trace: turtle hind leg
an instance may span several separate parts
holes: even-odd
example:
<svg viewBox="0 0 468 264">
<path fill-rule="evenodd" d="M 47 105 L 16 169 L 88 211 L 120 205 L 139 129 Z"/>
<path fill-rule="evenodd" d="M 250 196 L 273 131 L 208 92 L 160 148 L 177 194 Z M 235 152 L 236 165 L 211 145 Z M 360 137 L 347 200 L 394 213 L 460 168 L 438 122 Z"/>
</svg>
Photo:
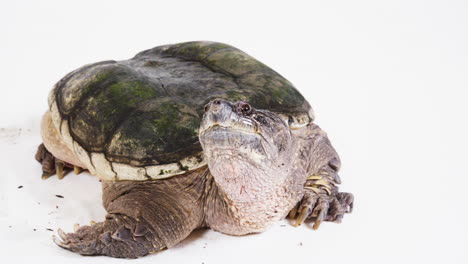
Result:
<svg viewBox="0 0 468 264">
<path fill-rule="evenodd" d="M 105 222 L 93 223 L 89 226 L 77 227 L 74 233 L 65 233 L 60 229 L 58 229 L 58 234 L 60 238 L 53 236 L 54 242 L 59 246 L 65 249 L 84 255 L 104 255 L 121 258 L 137 258 L 148 254 L 155 251 L 163 249 L 165 246 L 155 235 L 155 230 L 152 229 L 150 225 L 143 220 L 137 221 L 133 218 L 122 215 L 109 215 Z"/>
<path fill-rule="evenodd" d="M 72 165 L 54 157 L 45 147 L 44 144 L 40 144 L 36 153 L 35 158 L 42 166 L 42 179 L 46 179 L 55 174 L 57 174 L 59 179 L 63 179 L 65 175 L 69 172 L 71 168 L 74 168 L 74 165 Z"/>
<path fill-rule="evenodd" d="M 108 213 L 104 222 L 79 227 L 75 225 L 75 232 L 68 233 L 58 230 L 59 237 L 54 238 L 55 243 L 62 248 L 84 255 L 105 255 L 120 258 L 136 258 L 174 246 L 189 235 L 195 229 L 203 226 L 204 213 L 203 209 L 206 171 L 206 167 L 185 174 L 162 180 L 146 181 L 103 181 L 103 196 L 104 206 Z"/>
</svg>

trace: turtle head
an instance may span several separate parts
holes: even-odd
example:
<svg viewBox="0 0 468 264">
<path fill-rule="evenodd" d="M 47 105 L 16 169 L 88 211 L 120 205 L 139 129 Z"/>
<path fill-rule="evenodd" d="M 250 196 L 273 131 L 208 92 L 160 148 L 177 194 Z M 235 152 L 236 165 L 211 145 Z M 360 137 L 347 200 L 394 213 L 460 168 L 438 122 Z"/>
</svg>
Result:
<svg viewBox="0 0 468 264">
<path fill-rule="evenodd" d="M 199 137 L 210 171 L 218 184 L 222 188 L 234 198 L 242 200 L 250 199 L 255 196 L 255 191 L 263 191 L 262 185 L 275 185 L 284 181 L 290 171 L 294 156 L 293 148 L 295 143 L 288 125 L 278 114 L 265 110 L 257 110 L 246 102 L 241 101 L 233 103 L 217 98 L 206 105 L 199 132 Z"/>
</svg>

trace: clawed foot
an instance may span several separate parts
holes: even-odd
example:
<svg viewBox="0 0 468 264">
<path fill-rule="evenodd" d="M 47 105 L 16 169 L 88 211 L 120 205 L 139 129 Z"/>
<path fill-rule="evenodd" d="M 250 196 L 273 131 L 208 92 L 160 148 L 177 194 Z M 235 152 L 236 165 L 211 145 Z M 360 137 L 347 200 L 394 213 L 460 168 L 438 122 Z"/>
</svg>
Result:
<svg viewBox="0 0 468 264">
<path fill-rule="evenodd" d="M 74 225 L 74 233 L 66 233 L 59 229 L 57 231 L 58 237 L 54 235 L 53 240 L 57 245 L 65 249 L 84 255 L 106 255 L 114 257 L 127 258 L 135 258 L 143 256 L 155 251 L 154 247 L 158 244 L 154 242 L 155 238 L 152 231 L 145 225 L 141 223 L 136 223 L 128 219 L 109 219 L 104 222 L 97 223 L 92 221 L 89 226 L 80 226 L 77 224 Z"/>
<path fill-rule="evenodd" d="M 37 161 L 42 164 L 42 168 L 43 172 L 42 175 L 42 179 L 46 179 L 55 174 L 56 174 L 59 179 L 63 179 L 65 175 L 67 175 L 73 168 L 74 174 L 80 174 L 83 170 L 82 168 L 73 165 L 63 161 L 56 158 L 45 148 L 44 144 L 41 144 L 38 148 L 37 152 L 35 157 Z"/>
<path fill-rule="evenodd" d="M 97 255 L 101 251 L 102 247 L 102 243 L 100 240 L 101 237 L 104 238 L 104 235 L 102 235 L 102 224 L 96 227 L 94 222 L 89 226 L 85 226 L 81 227 L 77 224 L 74 225 L 74 233 L 65 233 L 60 227 L 57 231 L 59 238 L 53 234 L 52 238 L 54 243 L 61 247 L 72 251 L 77 252 L 83 255 Z M 106 239 L 101 239 L 104 241 Z"/>
<path fill-rule="evenodd" d="M 81 227 L 78 223 L 73 225 L 74 233 L 66 233 L 60 228 L 56 231 L 60 239 L 53 235 L 52 238 L 55 244 L 63 248 L 67 249 L 71 249 L 75 247 L 77 243 L 85 244 L 88 239 L 93 237 L 92 233 L 96 233 L 97 230 L 93 230 L 92 226 L 96 225 L 97 222 L 91 221 L 89 226 L 85 226 Z M 101 229 L 97 227 L 93 229 Z"/>
<path fill-rule="evenodd" d="M 314 219 L 314 223 L 313 228 L 314 230 L 318 229 L 322 221 L 328 221 L 340 223 L 345 213 L 352 213 L 354 198 L 351 193 L 337 193 L 333 195 L 323 194 L 318 194 L 312 191 L 309 192 L 306 192 L 303 198 L 294 209 L 290 212 L 289 216 L 292 218 L 296 218 L 295 226 L 299 226 L 307 219 Z"/>
</svg>

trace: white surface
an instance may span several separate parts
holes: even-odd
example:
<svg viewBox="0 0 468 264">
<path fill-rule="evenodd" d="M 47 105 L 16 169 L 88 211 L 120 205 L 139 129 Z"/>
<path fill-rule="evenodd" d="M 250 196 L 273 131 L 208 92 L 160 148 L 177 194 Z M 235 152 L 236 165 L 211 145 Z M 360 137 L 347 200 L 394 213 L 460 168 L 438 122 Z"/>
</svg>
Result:
<svg viewBox="0 0 468 264">
<path fill-rule="evenodd" d="M 343 161 L 341 190 L 353 192 L 357 198 L 353 215 L 346 215 L 341 225 L 326 223 L 316 232 L 306 227 L 294 228 L 284 220 L 265 233 L 243 237 L 231 237 L 210 231 L 198 232 L 176 248 L 133 261 L 139 263 L 390 263 L 397 261 L 404 263 L 468 263 L 468 197 L 467 141 L 468 37 L 468 5 L 466 1 L 406 1 L 287 1 L 281 4 L 254 2 L 188 1 L 184 3 L 147 1 L 124 4 L 116 1 L 12 1 L 0 3 L 0 66 L 1 78 L 0 159 L 2 174 L 0 181 L 0 256 L 9 263 L 28 261 L 36 263 L 115 263 L 125 262 L 102 257 L 85 258 L 54 246 L 46 228 L 71 230 L 74 222 L 82 224 L 102 219 L 105 213 L 101 205 L 99 182 L 89 175 L 71 176 L 62 181 L 52 178 L 46 181 L 40 180 L 40 166 L 32 159 L 39 141 L 38 126 L 40 116 L 46 108 L 47 94 L 52 85 L 68 72 L 87 63 L 110 59 L 127 59 L 142 50 L 163 44 L 192 40 L 212 40 L 231 43 L 271 66 L 295 84 L 314 106 L 318 124 L 327 131 Z"/>
</svg>

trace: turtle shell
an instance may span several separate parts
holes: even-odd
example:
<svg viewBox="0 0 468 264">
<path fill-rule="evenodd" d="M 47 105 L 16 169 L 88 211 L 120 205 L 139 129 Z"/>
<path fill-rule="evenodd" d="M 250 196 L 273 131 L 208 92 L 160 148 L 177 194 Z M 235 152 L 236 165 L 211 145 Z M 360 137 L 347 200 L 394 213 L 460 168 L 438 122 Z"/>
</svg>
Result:
<svg viewBox="0 0 468 264">
<path fill-rule="evenodd" d="M 225 44 L 213 42 L 188 42 L 178 44 L 161 46 L 141 52 L 131 59 L 120 61 L 105 61 L 84 66 L 68 74 L 56 84 L 49 97 L 49 104 L 54 123 L 67 144 L 78 156 L 93 174 L 108 180 L 144 180 L 164 178 L 198 168 L 206 164 L 203 159 L 202 149 L 198 139 L 198 131 L 203 112 L 204 105 L 217 97 L 231 101 L 246 101 L 258 109 L 267 109 L 284 115 L 292 125 L 300 126 L 308 123 L 313 119 L 310 105 L 291 83 L 273 70 L 240 50 Z"/>
</svg>

